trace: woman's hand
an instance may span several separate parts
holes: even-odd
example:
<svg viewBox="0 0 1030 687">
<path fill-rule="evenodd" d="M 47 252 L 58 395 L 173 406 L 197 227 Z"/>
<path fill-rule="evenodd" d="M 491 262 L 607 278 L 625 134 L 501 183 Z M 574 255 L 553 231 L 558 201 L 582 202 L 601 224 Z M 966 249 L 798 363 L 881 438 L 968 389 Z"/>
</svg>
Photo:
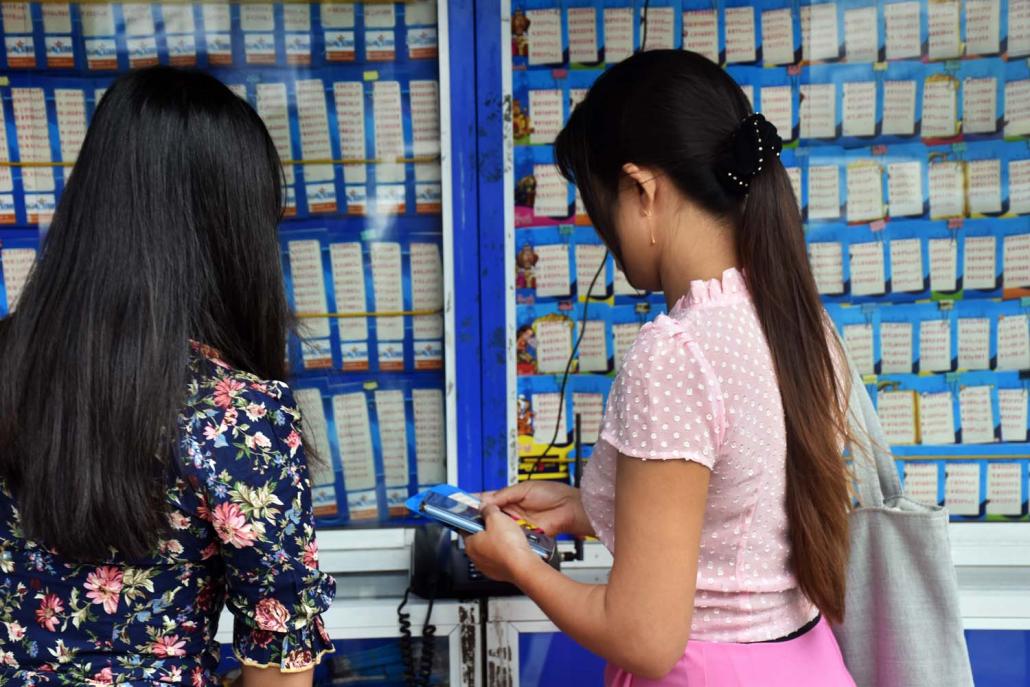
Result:
<svg viewBox="0 0 1030 687">
<path fill-rule="evenodd" d="M 495 505 L 489 503 L 481 510 L 486 524 L 486 531 L 465 538 L 466 552 L 476 567 L 489 578 L 518 585 L 520 579 L 536 566 L 544 564 L 542 560 L 530 547 L 523 528 Z"/>
<path fill-rule="evenodd" d="M 580 490 L 565 484 L 547 481 L 526 481 L 514 486 L 483 495 L 483 499 L 485 503 L 494 505 L 508 513 L 519 516 L 552 536 L 563 533 L 579 536 L 594 536 L 594 531 L 583 508 L 580 496 Z"/>
</svg>

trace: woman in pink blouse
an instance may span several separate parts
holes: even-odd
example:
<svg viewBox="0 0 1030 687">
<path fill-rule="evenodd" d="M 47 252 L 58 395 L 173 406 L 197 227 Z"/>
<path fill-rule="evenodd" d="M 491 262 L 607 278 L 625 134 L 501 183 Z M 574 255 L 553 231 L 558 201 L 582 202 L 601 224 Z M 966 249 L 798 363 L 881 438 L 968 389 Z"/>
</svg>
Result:
<svg viewBox="0 0 1030 687">
<path fill-rule="evenodd" d="M 565 176 L 576 183 L 596 229 L 635 288 L 665 292 L 670 312 L 643 327 L 624 360 L 611 390 L 601 433 L 580 491 L 555 483 L 527 482 L 489 496 L 487 532 L 468 539 L 470 557 L 487 575 L 516 583 L 568 634 L 609 661 L 607 685 L 666 685 L 832 687 L 853 685 L 828 624 L 843 618 L 849 484 L 840 448 L 845 431 L 843 389 L 835 373 L 836 351 L 808 264 L 801 219 L 789 177 L 778 158 L 782 143 L 774 125 L 752 110 L 744 93 L 721 68 L 689 51 L 651 51 L 634 56 L 601 75 L 558 138 L 555 155 Z M 498 509 L 522 515 L 548 531 L 598 537 L 615 555 L 607 585 L 580 584 L 554 571 L 530 553 L 520 529 Z"/>
</svg>

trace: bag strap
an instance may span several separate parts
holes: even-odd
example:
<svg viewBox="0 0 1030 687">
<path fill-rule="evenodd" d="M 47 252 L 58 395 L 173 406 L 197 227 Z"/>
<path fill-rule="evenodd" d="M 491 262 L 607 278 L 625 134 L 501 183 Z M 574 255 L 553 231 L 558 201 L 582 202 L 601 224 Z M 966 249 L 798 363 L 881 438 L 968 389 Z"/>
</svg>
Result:
<svg viewBox="0 0 1030 687">
<path fill-rule="evenodd" d="M 850 448 L 857 481 L 859 500 L 863 507 L 883 507 L 884 499 L 899 496 L 902 492 L 895 461 L 889 450 L 890 445 L 860 374 L 849 359 L 852 381 L 848 409 L 849 430 L 851 435 Z"/>
</svg>

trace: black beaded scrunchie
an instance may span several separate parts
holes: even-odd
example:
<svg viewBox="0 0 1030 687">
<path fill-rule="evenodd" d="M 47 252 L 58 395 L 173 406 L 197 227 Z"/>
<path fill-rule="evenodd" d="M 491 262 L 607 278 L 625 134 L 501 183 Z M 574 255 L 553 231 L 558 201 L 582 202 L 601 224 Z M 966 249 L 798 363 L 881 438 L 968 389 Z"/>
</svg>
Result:
<svg viewBox="0 0 1030 687">
<path fill-rule="evenodd" d="M 749 190 L 751 182 L 767 163 L 771 163 L 773 156 L 779 157 L 782 147 L 782 141 L 775 126 L 758 112 L 743 119 L 731 136 L 722 158 L 717 165 L 716 170 L 717 177 L 729 192 L 736 195 L 745 195 Z"/>
</svg>

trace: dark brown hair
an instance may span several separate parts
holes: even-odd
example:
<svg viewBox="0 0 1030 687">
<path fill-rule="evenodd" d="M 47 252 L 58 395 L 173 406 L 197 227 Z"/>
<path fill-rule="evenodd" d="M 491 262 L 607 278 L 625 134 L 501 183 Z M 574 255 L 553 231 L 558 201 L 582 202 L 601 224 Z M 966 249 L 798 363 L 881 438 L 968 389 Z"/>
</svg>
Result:
<svg viewBox="0 0 1030 687">
<path fill-rule="evenodd" d="M 845 575 L 848 552 L 849 477 L 840 452 L 846 431 L 843 402 L 847 397 L 835 371 L 835 360 L 841 359 L 837 338 L 832 337 L 808 262 L 801 218 L 787 172 L 779 160 L 770 156 L 745 195 L 721 182 L 717 173 L 728 154 L 736 126 L 753 112 L 743 91 L 722 69 L 699 54 L 687 51 L 662 50 L 636 54 L 600 76 L 556 140 L 557 163 L 565 177 L 576 183 L 595 228 L 618 257 L 620 249 L 612 218 L 623 164 L 630 162 L 662 171 L 691 201 L 735 227 L 738 258 L 772 354 L 785 414 L 787 451 L 786 488 L 793 570 L 802 591 L 831 622 L 843 619 Z"/>
</svg>

